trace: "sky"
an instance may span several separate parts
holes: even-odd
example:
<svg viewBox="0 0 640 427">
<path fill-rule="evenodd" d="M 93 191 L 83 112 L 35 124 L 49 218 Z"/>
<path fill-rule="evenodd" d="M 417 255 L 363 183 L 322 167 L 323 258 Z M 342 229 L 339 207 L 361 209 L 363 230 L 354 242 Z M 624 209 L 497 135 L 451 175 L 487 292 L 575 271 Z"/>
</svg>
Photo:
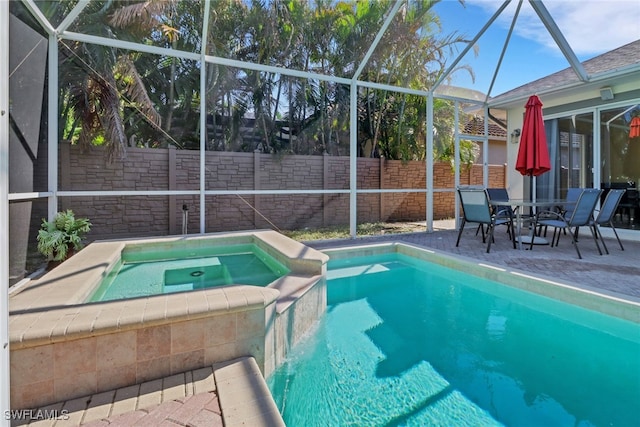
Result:
<svg viewBox="0 0 640 427">
<path fill-rule="evenodd" d="M 640 39 L 640 0 L 543 0 L 544 5 L 580 61 L 586 60 L 634 41 Z M 523 1 L 515 26 L 490 95 L 495 96 L 563 69 L 570 66 L 531 6 L 528 1 Z M 477 42 L 478 52 L 477 57 L 471 49 L 457 65 L 469 65 L 475 73 L 475 83 L 464 70 L 456 71 L 450 84 L 469 88 L 488 93 L 510 27 L 519 1 L 513 0 Z M 457 0 L 443 0 L 433 8 L 440 17 L 445 35 L 454 31 L 472 40 L 503 4 L 503 0 L 465 0 L 464 8 Z"/>
</svg>

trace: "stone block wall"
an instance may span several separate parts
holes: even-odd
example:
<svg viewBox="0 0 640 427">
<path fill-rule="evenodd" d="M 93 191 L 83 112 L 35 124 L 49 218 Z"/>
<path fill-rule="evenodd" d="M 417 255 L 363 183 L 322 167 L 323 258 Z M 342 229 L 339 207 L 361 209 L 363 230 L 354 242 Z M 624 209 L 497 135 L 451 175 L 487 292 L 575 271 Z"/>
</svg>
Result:
<svg viewBox="0 0 640 427">
<path fill-rule="evenodd" d="M 172 190 L 198 191 L 200 183 L 200 153 L 191 150 L 129 148 L 125 160 L 107 164 L 103 150 L 95 147 L 85 153 L 78 147 L 63 143 L 60 147 L 60 188 L 65 191 Z M 256 153 L 206 152 L 204 186 L 208 191 L 268 190 L 348 190 L 350 181 L 349 157 L 288 155 L 284 156 Z M 205 226 L 207 232 L 268 228 L 293 229 L 349 224 L 349 194 L 302 194 L 246 195 L 241 194 L 207 195 L 205 199 L 207 208 Z M 199 194 L 187 195 L 136 195 L 93 197 L 60 197 L 60 209 L 72 208 L 77 215 L 90 218 L 93 225 L 90 239 L 155 235 L 182 234 L 183 217 L 187 222 L 187 231 L 193 233 L 200 230 Z M 427 179 L 424 161 L 402 161 L 367 158 L 357 158 L 357 185 L 359 189 L 425 189 Z M 359 194 L 357 198 L 357 222 L 402 221 L 425 221 L 426 194 L 422 192 L 394 192 L 377 194 Z M 454 214 L 454 175 L 448 163 L 436 163 L 434 167 L 434 219 L 451 218 Z M 482 185 L 482 165 L 475 165 L 461 173 L 461 185 Z M 505 165 L 489 166 L 489 187 L 505 187 Z"/>
<path fill-rule="evenodd" d="M 63 143 L 61 144 L 59 176 L 60 190 L 87 191 L 169 190 L 169 150 L 130 148 L 125 159 L 109 163 L 106 160 L 104 149 L 97 147 L 92 147 L 84 153 L 79 147 Z M 183 189 L 190 189 L 186 185 Z"/>
<path fill-rule="evenodd" d="M 206 159 L 206 165 L 205 188 L 208 190 L 253 190 L 256 184 L 254 174 L 256 159 L 256 155 L 252 153 L 212 152 L 207 152 Z M 184 163 L 187 158 L 190 166 L 196 168 L 195 174 L 198 174 L 199 162 L 199 153 L 182 150 L 173 150 L 177 152 L 177 157 L 182 158 Z M 194 153 L 197 160 L 193 166 L 193 160 L 187 157 L 188 153 Z M 175 189 L 180 189 L 179 182 Z M 198 189 L 197 184 L 194 189 Z"/>
</svg>

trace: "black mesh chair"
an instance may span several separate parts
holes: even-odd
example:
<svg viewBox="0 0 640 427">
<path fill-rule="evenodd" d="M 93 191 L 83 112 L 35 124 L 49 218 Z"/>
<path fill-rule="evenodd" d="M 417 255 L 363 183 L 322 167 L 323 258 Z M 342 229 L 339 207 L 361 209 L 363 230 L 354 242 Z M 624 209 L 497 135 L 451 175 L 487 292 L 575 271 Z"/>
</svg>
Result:
<svg viewBox="0 0 640 427">
<path fill-rule="evenodd" d="M 512 206 L 507 203 L 503 205 L 497 205 L 491 204 L 492 212 L 496 215 L 498 219 L 514 218 L 515 212 Z M 508 191 L 504 188 L 487 188 L 486 191 L 490 201 L 500 201 L 509 202 L 509 196 Z M 511 231 L 511 227 L 507 227 L 507 232 L 510 238 L 513 238 Z M 483 235 L 483 243 L 484 241 L 484 233 Z M 479 227 L 483 227 L 481 224 Z"/>
<path fill-rule="evenodd" d="M 583 188 L 578 188 L 572 187 L 568 188 L 564 199 L 566 201 L 563 205 L 555 207 L 553 211 L 561 215 L 566 218 L 570 218 L 572 214 L 578 199 L 583 191 Z M 560 235 L 557 229 L 554 229 L 552 244 L 555 239 L 556 245 L 559 240 Z M 542 226 L 541 224 L 540 228 L 544 228 L 544 233 L 541 233 L 542 230 L 539 230 L 539 234 L 543 234 L 545 238 L 547 234 L 547 230 L 548 226 Z M 551 214 L 550 219 L 554 219 L 556 217 Z M 575 232 L 577 237 L 578 228 L 576 228 Z M 566 234 L 566 228 L 562 231 Z M 543 212 L 542 215 L 544 216 L 547 212 Z"/>
<path fill-rule="evenodd" d="M 489 203 L 489 198 L 486 190 L 477 188 L 458 188 L 458 192 L 462 206 L 463 216 L 456 244 L 457 248 L 458 246 L 466 223 L 477 223 L 483 226 L 487 226 L 487 234 L 486 238 L 487 244 L 487 248 L 486 252 L 489 253 L 493 239 L 494 230 L 496 225 L 506 224 L 510 229 L 513 223 L 513 217 L 498 218 L 496 214 Z M 515 242 L 512 237 L 513 245 L 515 249 Z M 483 235 L 483 242 L 485 241 Z"/>
<path fill-rule="evenodd" d="M 567 229 L 572 238 L 572 242 L 580 259 L 582 258 L 578 245 L 577 231 L 579 227 L 588 226 L 591 232 L 600 255 L 603 255 L 598 242 L 596 227 L 593 220 L 593 216 L 595 208 L 598 202 L 601 190 L 597 189 L 583 189 L 569 217 L 565 216 L 560 213 L 553 211 L 543 211 L 536 216 L 535 225 L 549 226 L 553 227 L 558 231 Z M 551 243 L 551 246 L 559 244 L 556 238 L 556 232 L 554 232 L 554 236 Z M 531 242 L 531 249 L 534 245 L 535 235 Z M 559 231 L 557 237 L 559 240 Z"/>
<path fill-rule="evenodd" d="M 625 212 L 627 215 L 628 223 L 634 220 L 636 215 L 636 210 L 639 206 L 639 194 L 637 188 L 628 188 L 625 193 L 623 198 L 619 204 L 619 212 L 623 221 Z"/>
<path fill-rule="evenodd" d="M 597 216 L 593 221 L 595 228 L 602 243 L 606 253 L 609 254 L 606 244 L 602 236 L 599 226 L 604 225 L 608 226 L 612 229 L 621 249 L 621 250 L 625 250 L 615 228 L 613 222 L 619 204 L 626 190 L 622 189 L 612 189 L 607 192 L 605 199 Z"/>
<path fill-rule="evenodd" d="M 509 202 L 509 196 L 508 191 L 504 188 L 487 188 L 487 193 L 491 201 L 502 201 Z M 514 211 L 512 207 L 507 202 L 503 205 L 492 205 L 494 211 L 498 217 L 502 216 L 507 217 L 513 217 Z"/>
</svg>

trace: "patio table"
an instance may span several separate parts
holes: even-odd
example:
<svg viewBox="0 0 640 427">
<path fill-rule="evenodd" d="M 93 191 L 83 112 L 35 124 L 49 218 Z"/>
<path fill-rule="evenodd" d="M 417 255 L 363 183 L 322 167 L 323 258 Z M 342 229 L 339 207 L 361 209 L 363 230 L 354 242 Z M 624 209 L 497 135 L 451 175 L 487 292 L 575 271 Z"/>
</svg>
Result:
<svg viewBox="0 0 640 427">
<path fill-rule="evenodd" d="M 565 206 L 576 202 L 563 199 L 543 199 L 539 200 L 519 199 L 510 199 L 507 200 L 501 199 L 490 199 L 489 204 L 496 207 L 501 206 L 511 206 L 516 214 L 516 228 L 515 237 L 518 241 L 518 249 L 522 249 L 522 243 L 529 244 L 531 243 L 532 235 L 530 235 L 536 231 L 532 229 L 528 235 L 522 236 L 521 232 L 523 220 L 522 211 L 526 208 L 536 212 L 541 208 L 548 208 L 558 206 Z M 535 237 L 534 244 L 544 245 L 549 243 L 544 237 Z"/>
</svg>

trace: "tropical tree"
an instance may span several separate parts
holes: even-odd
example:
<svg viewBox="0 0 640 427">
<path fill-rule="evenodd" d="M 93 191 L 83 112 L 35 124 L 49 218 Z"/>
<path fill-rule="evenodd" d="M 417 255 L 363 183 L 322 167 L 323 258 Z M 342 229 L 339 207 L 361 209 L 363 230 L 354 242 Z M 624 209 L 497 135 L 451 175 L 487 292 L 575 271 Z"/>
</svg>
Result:
<svg viewBox="0 0 640 427">
<path fill-rule="evenodd" d="M 432 12 L 432 6 L 439 1 L 411 1 L 404 4 L 385 33 L 377 50 L 365 68 L 366 77 L 372 81 L 423 90 L 430 90 L 446 68 L 446 54 L 452 51 L 456 45 L 467 40 L 455 33 L 441 37 L 441 28 L 438 16 Z M 423 160 L 426 154 L 426 97 L 365 88 L 360 95 L 359 125 L 363 131 L 364 137 L 359 142 L 362 155 L 381 156 L 392 159 L 413 160 Z M 449 159 L 453 148 L 453 103 L 437 99 L 434 104 L 434 126 L 436 130 L 436 141 L 433 151 L 437 159 Z M 465 144 L 463 162 L 473 161 L 476 156 L 470 155 Z M 470 69 L 463 66 L 454 72 L 466 71 L 472 73 Z M 368 153 L 361 149 L 363 145 L 372 147 Z"/>
<path fill-rule="evenodd" d="M 77 134 L 77 143 L 85 147 L 91 144 L 103 142 L 107 147 L 108 158 L 110 161 L 123 156 L 128 143 L 123 114 L 123 105 L 128 106 L 135 110 L 151 125 L 160 128 L 161 118 L 149 96 L 140 74 L 134 64 L 134 54 L 115 48 L 86 43 L 62 41 L 60 45 L 60 83 L 59 81 L 61 110 L 67 121 L 73 116 L 73 126 L 63 126 L 72 135 L 63 135 L 64 139 L 76 134 L 76 123 L 80 130 Z M 112 3 L 90 2 L 73 24 L 73 29 L 79 32 L 123 39 L 136 36 L 125 29 L 118 31 L 118 15 L 114 8 L 137 8 L 140 15 L 139 3 L 127 2 L 118 3 L 116 7 Z M 145 17 L 157 17 L 162 7 L 166 7 L 168 2 L 147 2 Z M 159 25 L 158 19 L 149 18 L 149 22 L 153 22 Z M 142 28 L 143 20 L 137 29 Z"/>
<path fill-rule="evenodd" d="M 216 150 L 281 152 L 346 155 L 349 151 L 349 87 L 320 79 L 307 79 L 254 70 L 129 51 L 102 46 L 63 41 L 60 50 L 60 110 L 62 117 L 61 136 L 84 146 L 101 143 L 107 145 L 110 160 L 122 156 L 127 145 L 199 147 L 200 132 L 207 132 L 207 148 Z M 224 0 L 211 4 L 206 47 L 208 55 L 350 78 L 360 65 L 395 0 L 357 1 L 309 0 Z M 366 64 L 358 79 L 428 91 L 445 70 L 447 53 L 465 38 L 456 34 L 440 37 L 440 23 L 432 8 L 438 1 L 420 0 L 402 0 L 402 6 Z M 73 24 L 74 31 L 145 43 L 172 49 L 194 52 L 202 50 L 201 29 L 203 6 L 201 2 L 170 0 L 129 1 L 116 2 L 90 2 Z M 425 97 L 390 91 L 360 87 L 358 96 L 358 149 L 360 155 L 408 160 L 425 158 L 426 116 Z M 449 111 L 451 107 L 444 101 L 435 105 L 436 154 L 447 156 L 447 146 L 452 140 L 452 120 L 437 110 Z M 69 0 L 56 3 L 47 13 L 63 17 L 76 2 Z M 199 108 L 201 101 L 206 103 L 208 129 L 200 129 Z M 199 72 L 206 72 L 206 93 L 200 94 Z M 242 130 L 248 127 L 253 129 L 252 136 Z"/>
<path fill-rule="evenodd" d="M 200 64 L 196 61 L 179 59 L 171 56 L 129 53 L 134 63 L 135 69 L 141 71 L 140 77 L 149 97 L 150 103 L 162 119 L 162 127 L 158 126 L 154 121 L 148 120 L 146 112 L 135 102 L 123 103 L 124 114 L 130 145 L 134 145 L 132 137 L 136 137 L 135 145 L 165 146 L 169 144 L 182 148 L 199 148 L 199 138 L 197 134 L 199 120 L 199 86 Z M 110 16 L 108 23 L 124 33 L 120 38 L 133 41 L 141 41 L 170 49 L 186 51 L 197 51 L 201 49 L 202 5 L 197 2 L 173 1 L 138 2 L 116 8 Z M 129 77 L 137 75 L 134 71 Z"/>
</svg>

